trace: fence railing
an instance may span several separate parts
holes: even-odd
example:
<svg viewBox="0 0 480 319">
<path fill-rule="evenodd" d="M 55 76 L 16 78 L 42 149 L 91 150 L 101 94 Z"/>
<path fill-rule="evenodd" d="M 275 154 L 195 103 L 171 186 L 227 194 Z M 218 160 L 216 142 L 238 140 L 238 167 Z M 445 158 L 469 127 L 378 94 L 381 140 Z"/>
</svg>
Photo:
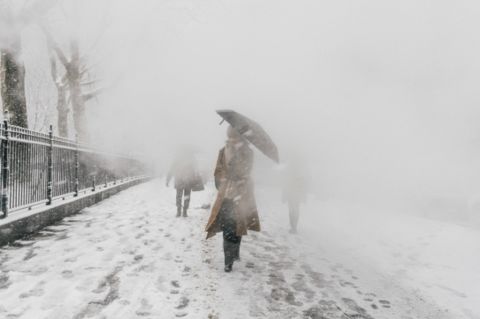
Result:
<svg viewBox="0 0 480 319">
<path fill-rule="evenodd" d="M 9 212 L 41 205 L 50 205 L 55 200 L 64 199 L 70 196 L 74 197 L 80 194 L 125 181 L 144 177 L 146 173 L 146 165 L 138 159 L 100 151 L 76 141 L 54 136 L 51 127 L 48 134 L 37 132 L 23 128 L 9 125 L 5 120 L 0 126 L 0 154 L 1 168 L 0 172 L 1 208 L 1 218 L 6 218 Z"/>
</svg>

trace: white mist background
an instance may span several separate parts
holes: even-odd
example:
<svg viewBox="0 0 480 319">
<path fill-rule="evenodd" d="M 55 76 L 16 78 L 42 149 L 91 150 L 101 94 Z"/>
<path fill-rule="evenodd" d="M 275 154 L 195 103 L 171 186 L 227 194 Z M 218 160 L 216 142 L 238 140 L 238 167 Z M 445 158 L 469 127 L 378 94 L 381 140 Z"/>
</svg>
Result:
<svg viewBox="0 0 480 319">
<path fill-rule="evenodd" d="M 101 126 L 109 118 L 113 137 L 122 136 L 122 142 L 142 145 L 160 159 L 170 158 L 176 144 L 193 143 L 213 160 L 224 139 L 225 127 L 218 127 L 219 119 L 213 111 L 219 108 L 233 108 L 259 121 L 278 143 L 281 155 L 294 148 L 307 157 L 317 192 L 324 198 L 337 197 L 369 203 L 421 205 L 423 210 L 432 200 L 464 209 L 469 198 L 480 191 L 478 162 L 480 145 L 478 84 L 480 43 L 475 34 L 480 24 L 477 18 L 480 6 L 472 1 L 449 2 L 411 1 L 390 4 L 382 1 L 342 2 L 299 1 L 256 1 L 144 2 L 140 5 L 123 1 L 112 5 L 109 14 L 113 16 L 107 43 L 113 48 L 109 73 L 123 72 L 122 81 L 104 97 L 96 117 Z M 438 209 L 446 205 L 432 205 Z M 132 135 L 127 128 L 136 130 Z M 269 170 L 265 162 L 261 167 Z"/>
<path fill-rule="evenodd" d="M 287 158 L 289 152 L 297 152 L 307 159 L 314 185 L 312 192 L 321 200 L 336 199 L 371 205 L 439 213 L 443 210 L 463 218 L 480 192 L 479 150 L 480 146 L 480 98 L 477 92 L 480 74 L 480 41 L 478 37 L 480 5 L 474 1 L 416 1 L 388 2 L 377 0 L 321 2 L 315 1 L 222 1 L 218 0 L 178 1 L 89 0 L 77 1 L 51 2 L 55 11 L 60 4 L 71 19 L 64 20 L 59 12 L 50 17 L 54 35 L 61 40 L 74 33 L 88 54 L 96 74 L 106 89 L 88 108 L 89 124 L 95 142 L 122 151 L 145 154 L 163 171 L 172 159 L 176 147 L 187 144 L 195 145 L 205 165 L 212 172 L 217 152 L 225 139 L 226 126 L 220 126 L 215 109 L 232 108 L 260 122 L 278 144 L 281 157 Z M 27 81 L 47 73 L 48 62 L 41 36 L 32 24 L 24 33 L 25 60 L 27 65 Z M 257 180 L 262 181 L 280 173 L 258 153 Z M 56 101 L 52 91 L 42 98 L 46 106 Z M 44 63 L 31 56 L 44 56 Z"/>
</svg>

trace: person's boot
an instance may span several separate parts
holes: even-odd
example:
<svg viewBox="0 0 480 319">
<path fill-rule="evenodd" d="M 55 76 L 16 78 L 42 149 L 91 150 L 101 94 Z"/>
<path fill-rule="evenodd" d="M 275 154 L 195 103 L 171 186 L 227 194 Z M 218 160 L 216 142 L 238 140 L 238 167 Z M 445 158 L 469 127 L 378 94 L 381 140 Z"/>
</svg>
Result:
<svg viewBox="0 0 480 319">
<path fill-rule="evenodd" d="M 181 207 L 179 206 L 177 206 L 177 213 L 176 217 L 180 217 L 181 215 Z"/>
<path fill-rule="evenodd" d="M 233 246 L 234 244 L 228 241 L 224 240 L 224 245 L 225 265 L 225 269 L 224 267 L 225 272 L 231 272 L 232 270 L 234 259 L 234 250 L 235 248 Z"/>
<path fill-rule="evenodd" d="M 187 197 L 184 201 L 183 212 L 183 217 L 188 217 L 187 212 L 187 211 L 189 207 L 190 199 L 188 198 L 187 200 Z"/>
</svg>

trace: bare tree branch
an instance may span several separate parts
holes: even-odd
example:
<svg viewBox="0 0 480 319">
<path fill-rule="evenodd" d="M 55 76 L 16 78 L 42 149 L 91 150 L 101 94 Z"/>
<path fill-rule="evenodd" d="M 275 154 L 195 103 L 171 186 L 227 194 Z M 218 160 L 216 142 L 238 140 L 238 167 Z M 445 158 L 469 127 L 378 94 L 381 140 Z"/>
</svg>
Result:
<svg viewBox="0 0 480 319">
<path fill-rule="evenodd" d="M 93 79 L 95 80 L 90 80 L 82 82 L 81 85 L 84 86 L 90 86 L 99 82 L 97 79 Z"/>
<path fill-rule="evenodd" d="M 82 96 L 85 102 L 88 101 L 102 93 L 104 90 L 104 88 L 101 88 L 97 89 L 88 93 L 83 94 Z"/>
<path fill-rule="evenodd" d="M 67 69 L 69 65 L 69 62 L 66 56 L 54 39 L 49 30 L 43 23 L 39 24 L 46 38 L 47 44 L 47 46 L 57 54 L 58 58 L 63 65 L 64 65 L 65 69 Z"/>
</svg>

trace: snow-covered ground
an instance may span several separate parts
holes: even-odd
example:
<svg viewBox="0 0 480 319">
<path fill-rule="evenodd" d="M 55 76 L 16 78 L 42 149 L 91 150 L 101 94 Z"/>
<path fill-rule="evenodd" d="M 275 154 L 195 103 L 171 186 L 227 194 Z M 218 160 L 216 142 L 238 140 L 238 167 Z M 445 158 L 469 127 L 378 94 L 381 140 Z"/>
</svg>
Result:
<svg viewBox="0 0 480 319">
<path fill-rule="evenodd" d="M 480 318 L 480 274 L 480 233 L 476 230 L 450 224 L 402 215 L 368 211 L 331 202 L 310 202 L 301 215 L 299 236 L 288 234 L 288 215 L 273 191 L 257 190 L 263 231 L 245 236 L 241 250 L 242 260 L 235 264 L 233 273 L 224 274 L 221 235 L 207 241 L 203 231 L 209 211 L 200 207 L 211 202 L 215 192 L 211 188 L 201 193 L 193 193 L 192 209 L 188 218 L 175 218 L 174 191 L 163 186 L 163 181 L 155 180 L 132 188 L 42 231 L 39 235 L 0 250 L 0 318 L 177 318 L 398 318 Z"/>
</svg>

